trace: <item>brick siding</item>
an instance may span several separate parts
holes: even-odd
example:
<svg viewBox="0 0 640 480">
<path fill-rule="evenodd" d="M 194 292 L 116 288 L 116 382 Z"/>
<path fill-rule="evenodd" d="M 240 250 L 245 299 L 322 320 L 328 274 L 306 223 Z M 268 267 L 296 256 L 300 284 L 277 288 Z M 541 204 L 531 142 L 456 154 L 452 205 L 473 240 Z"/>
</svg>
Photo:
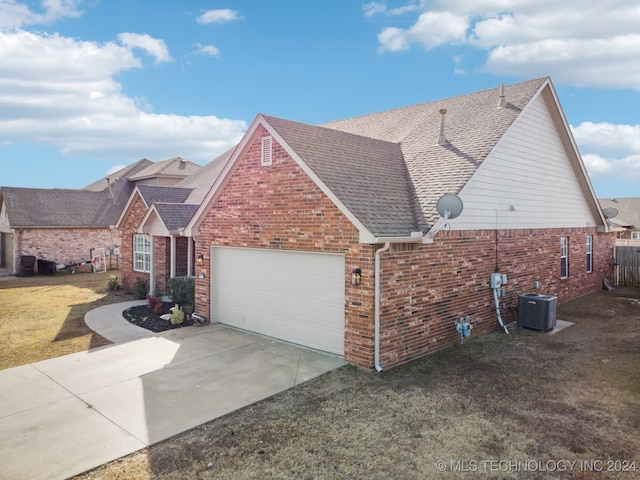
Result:
<svg viewBox="0 0 640 480">
<path fill-rule="evenodd" d="M 103 248 L 107 250 L 113 247 L 119 247 L 121 242 L 120 232 L 112 231 L 108 228 L 76 228 L 66 228 L 64 229 L 16 229 L 14 236 L 14 247 L 18 255 L 16 263 L 19 267 L 20 255 L 33 255 L 38 259 L 54 261 L 58 264 L 70 265 L 91 261 L 91 250 L 95 248 Z M 90 264 L 79 266 L 77 271 L 92 271 Z M 107 262 L 108 268 L 117 266 L 114 260 L 111 265 Z"/>
<path fill-rule="evenodd" d="M 136 230 L 147 211 L 147 207 L 140 196 L 136 193 L 136 197 L 132 204 L 126 217 L 123 222 L 122 226 L 121 266 L 121 283 L 124 289 L 128 291 L 132 290 L 135 284 L 136 278 L 143 278 L 149 285 L 150 277 L 149 273 L 139 272 L 133 270 L 133 240 Z"/>
</svg>

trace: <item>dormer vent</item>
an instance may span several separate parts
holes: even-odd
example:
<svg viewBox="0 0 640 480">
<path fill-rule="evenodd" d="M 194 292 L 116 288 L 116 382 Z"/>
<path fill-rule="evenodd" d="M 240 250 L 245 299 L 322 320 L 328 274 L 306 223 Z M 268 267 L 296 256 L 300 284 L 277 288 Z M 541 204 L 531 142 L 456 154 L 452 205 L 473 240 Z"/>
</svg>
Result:
<svg viewBox="0 0 640 480">
<path fill-rule="evenodd" d="M 440 131 L 437 143 L 439 145 L 444 145 L 447 141 L 445 135 L 445 116 L 447 112 L 448 111 L 444 108 L 439 109 L 440 117 Z"/>
<path fill-rule="evenodd" d="M 502 108 L 506 106 L 508 102 L 507 103 L 506 98 L 504 90 L 504 84 L 505 83 L 501 82 L 499 93 L 499 99 L 498 108 Z"/>
</svg>

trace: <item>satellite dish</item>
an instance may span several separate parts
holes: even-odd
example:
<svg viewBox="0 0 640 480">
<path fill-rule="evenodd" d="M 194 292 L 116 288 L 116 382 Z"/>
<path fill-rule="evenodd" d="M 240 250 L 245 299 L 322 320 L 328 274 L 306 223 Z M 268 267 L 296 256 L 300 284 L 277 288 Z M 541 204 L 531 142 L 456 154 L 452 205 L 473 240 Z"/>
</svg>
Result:
<svg viewBox="0 0 640 480">
<path fill-rule="evenodd" d="M 437 210 L 438 214 L 446 220 L 453 219 L 457 217 L 462 213 L 463 207 L 463 203 L 459 196 L 452 194 L 445 194 L 441 196 L 436 205 Z"/>
<path fill-rule="evenodd" d="M 619 212 L 617 208 L 611 207 L 606 207 L 608 208 L 603 208 L 603 210 L 602 211 L 606 219 L 610 219 L 615 217 L 617 216 Z"/>
</svg>

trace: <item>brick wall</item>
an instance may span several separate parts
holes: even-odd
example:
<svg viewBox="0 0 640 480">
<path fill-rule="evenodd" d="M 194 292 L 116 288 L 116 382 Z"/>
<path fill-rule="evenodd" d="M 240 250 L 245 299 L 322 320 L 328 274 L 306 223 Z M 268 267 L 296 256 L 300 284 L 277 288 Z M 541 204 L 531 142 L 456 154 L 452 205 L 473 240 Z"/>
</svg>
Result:
<svg viewBox="0 0 640 480">
<path fill-rule="evenodd" d="M 204 259 L 202 266 L 196 265 L 196 313 L 208 319 L 210 315 L 209 293 L 210 289 L 210 246 L 215 245 L 227 245 L 271 249 L 283 249 L 338 253 L 345 254 L 345 358 L 356 365 L 371 364 L 373 336 L 373 251 L 372 246 L 358 244 L 359 232 L 274 140 L 271 166 L 260 166 L 260 137 L 267 133 L 259 130 L 254 137 L 250 147 L 200 226 L 196 244 L 195 256 L 203 255 Z M 350 285 L 350 272 L 355 268 L 363 269 L 363 285 L 355 286 Z M 205 279 L 197 278 L 200 272 L 205 273 Z"/>
<path fill-rule="evenodd" d="M 141 278 L 148 282 L 150 281 L 150 274 L 133 270 L 133 238 L 136 230 L 148 210 L 141 197 L 137 195 L 131 206 L 129 211 L 122 224 L 122 236 L 121 257 L 120 261 L 121 269 L 121 284 L 125 290 L 131 291 L 135 284 L 136 278 Z"/>
<path fill-rule="evenodd" d="M 595 228 L 577 229 L 519 230 L 500 230 L 496 241 L 495 231 L 455 231 L 439 234 L 433 244 L 421 245 L 412 251 L 383 254 L 381 275 L 383 283 L 381 305 L 381 363 L 386 368 L 403 363 L 429 352 L 460 342 L 454 323 L 461 317 L 471 316 L 472 336 L 499 329 L 490 286 L 490 275 L 497 270 L 507 275 L 506 295 L 501 301 L 501 317 L 505 323 L 516 321 L 519 294 L 533 292 L 558 296 L 558 303 L 570 300 L 602 288 L 603 278 L 612 279 L 612 259 L 615 234 L 597 234 Z M 560 279 L 560 236 L 567 236 L 569 244 L 569 278 Z M 586 235 L 593 235 L 593 272 L 586 273 Z M 534 281 L 539 281 L 539 288 L 534 290 Z"/>
<path fill-rule="evenodd" d="M 14 237 L 14 247 L 18 253 L 17 265 L 19 266 L 19 256 L 26 255 L 34 255 L 38 259 L 54 261 L 58 264 L 63 264 L 67 265 L 91 261 L 91 250 L 95 248 L 107 248 L 120 246 L 121 236 L 119 232 L 114 232 L 107 228 L 97 228 L 93 229 L 85 228 L 79 229 L 67 228 L 65 229 L 16 229 Z M 87 271 L 91 271 L 91 266 L 87 265 L 83 268 Z M 79 267 L 80 272 L 84 269 Z"/>
</svg>

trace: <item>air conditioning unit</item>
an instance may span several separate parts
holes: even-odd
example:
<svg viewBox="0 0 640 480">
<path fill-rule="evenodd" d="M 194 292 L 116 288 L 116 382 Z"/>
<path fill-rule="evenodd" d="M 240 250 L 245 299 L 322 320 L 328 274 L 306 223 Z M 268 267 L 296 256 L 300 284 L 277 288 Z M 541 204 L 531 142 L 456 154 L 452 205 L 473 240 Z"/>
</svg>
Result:
<svg viewBox="0 0 640 480">
<path fill-rule="evenodd" d="M 531 293 L 527 293 L 519 295 L 518 310 L 518 326 L 543 331 L 547 331 L 556 327 L 556 313 L 557 297 L 543 294 Z"/>
</svg>

